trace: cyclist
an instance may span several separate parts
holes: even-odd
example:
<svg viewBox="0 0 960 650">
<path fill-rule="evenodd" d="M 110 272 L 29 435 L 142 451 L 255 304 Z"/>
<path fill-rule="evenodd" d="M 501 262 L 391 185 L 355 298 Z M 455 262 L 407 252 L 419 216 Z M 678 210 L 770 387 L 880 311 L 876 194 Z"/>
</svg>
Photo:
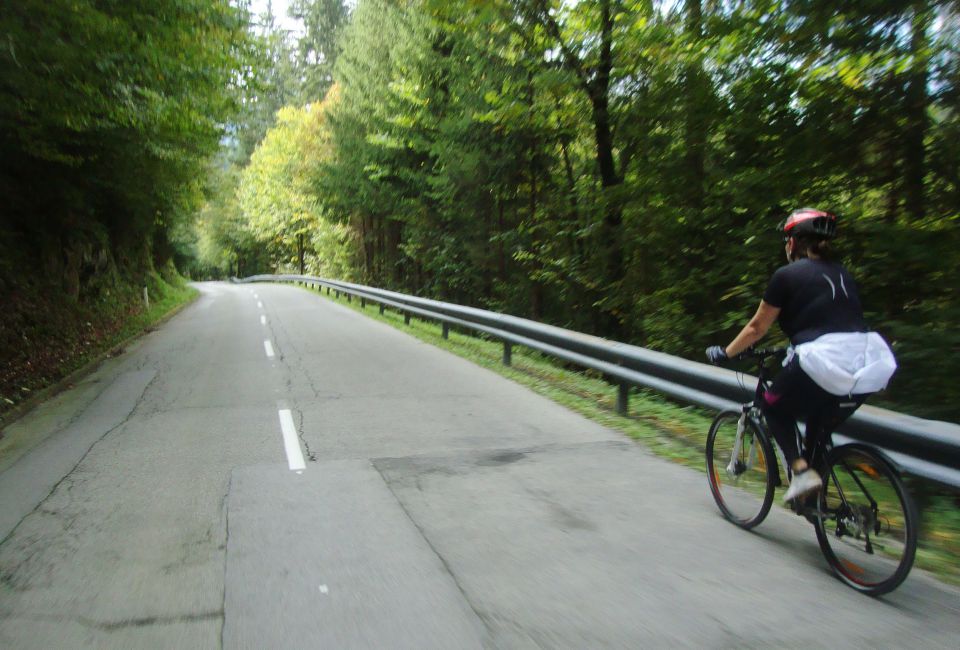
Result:
<svg viewBox="0 0 960 650">
<path fill-rule="evenodd" d="M 755 315 L 729 345 L 708 347 L 706 354 L 711 363 L 717 363 L 740 354 L 765 336 L 773 322 L 777 321 L 791 342 L 782 371 L 775 377 L 759 406 L 795 475 L 783 500 L 787 501 L 820 489 L 823 480 L 810 465 L 810 454 L 829 433 L 855 411 L 870 393 L 883 389 L 896 369 L 896 363 L 889 347 L 879 334 L 868 331 L 854 280 L 847 270 L 831 258 L 830 242 L 836 234 L 836 216 L 818 209 L 805 208 L 792 212 L 781 225 L 788 264 L 778 269 L 772 276 Z M 801 455 L 794 432 L 798 418 L 806 421 L 805 457 Z"/>
</svg>

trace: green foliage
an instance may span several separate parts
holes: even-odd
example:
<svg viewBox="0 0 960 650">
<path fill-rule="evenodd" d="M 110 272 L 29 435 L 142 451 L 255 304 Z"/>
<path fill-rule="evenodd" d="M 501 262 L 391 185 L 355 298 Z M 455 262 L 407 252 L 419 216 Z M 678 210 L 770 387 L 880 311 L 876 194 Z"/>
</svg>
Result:
<svg viewBox="0 0 960 650">
<path fill-rule="evenodd" d="M 322 99 L 333 84 L 333 71 L 339 51 L 339 39 L 343 28 L 346 24 L 349 14 L 346 3 L 341 0 L 293 0 L 289 10 L 290 15 L 303 21 L 305 33 L 298 41 L 296 51 L 296 61 L 302 81 L 300 88 L 300 97 L 306 101 L 316 101 Z"/>
<path fill-rule="evenodd" d="M 245 12 L 227 0 L 21 0 L 3 3 L 0 18 L 0 193 L 3 197 L 0 224 L 0 391 L 3 409 L 68 372 L 98 352 L 154 320 L 191 294 L 173 265 L 189 266 L 198 246 L 188 223 L 203 196 L 203 178 L 208 158 L 217 151 L 227 121 L 234 114 L 250 51 Z M 142 289 L 150 288 L 153 309 L 143 311 Z"/>
<path fill-rule="evenodd" d="M 815 204 L 841 214 L 841 256 L 859 279 L 870 322 L 893 342 L 903 366 L 883 403 L 922 415 L 957 419 L 960 393 L 950 378 L 960 370 L 954 323 L 959 306 L 955 279 L 960 213 L 960 158 L 956 155 L 960 30 L 954 5 L 938 0 L 898 3 L 748 1 L 739 3 L 522 0 L 410 1 L 359 0 L 342 35 L 334 73 L 338 100 L 327 104 L 323 153 L 274 165 L 285 186 L 312 206 L 316 234 L 333 224 L 342 229 L 335 239 L 320 235 L 328 257 L 335 241 L 343 241 L 343 271 L 365 282 L 526 316 L 699 359 L 705 346 L 731 338 L 755 309 L 771 272 L 784 261 L 775 226 L 791 208 Z M 273 221 L 264 205 L 248 223 L 288 255 L 274 263 L 289 264 L 291 221 Z M 295 146 L 284 155 L 303 156 Z"/>
<path fill-rule="evenodd" d="M 191 235 L 196 242 L 196 255 L 190 267 L 191 276 L 204 278 L 223 278 L 233 276 L 245 276 L 269 270 L 267 255 L 257 243 L 247 221 L 240 208 L 237 193 L 240 180 L 240 169 L 221 157 L 211 165 L 207 175 L 207 188 L 205 200 L 196 214 Z"/>
<path fill-rule="evenodd" d="M 208 156 L 216 152 L 224 123 L 235 107 L 234 86 L 247 51 L 244 13 L 226 1 L 164 0 L 145 2 L 99 2 L 92 0 L 27 0 L 5 4 L 0 17 L 4 46 L 0 48 L 0 146 L 0 191 L 4 196 L 6 242 L 32 262 L 29 269 L 61 279 L 69 294 L 78 299 L 86 281 L 116 265 L 142 272 L 174 255 L 169 232 L 192 213 L 200 192 L 196 181 Z M 4 280 L 7 289 L 29 283 L 18 269 Z"/>
<path fill-rule="evenodd" d="M 230 128 L 231 136 L 226 152 L 231 163 L 237 166 L 244 166 L 269 129 L 274 126 L 277 111 L 294 100 L 300 94 L 300 76 L 294 54 L 295 44 L 291 42 L 291 36 L 276 24 L 276 17 L 269 11 L 255 23 L 249 26 L 248 37 L 251 43 L 248 67 L 244 72 L 244 82 L 239 94 L 240 110 Z"/>
<path fill-rule="evenodd" d="M 314 104 L 301 108 L 286 107 L 278 112 L 276 126 L 269 131 L 252 156 L 249 166 L 243 170 L 237 189 L 237 202 L 245 227 L 260 245 L 265 246 L 272 259 L 273 268 L 341 277 L 349 276 L 349 262 L 344 258 L 348 234 L 344 226 L 323 218 L 316 196 L 312 191 L 316 167 L 325 163 L 330 155 L 329 139 L 325 122 L 325 108 L 323 104 Z"/>
<path fill-rule="evenodd" d="M 0 322 L 0 423 L 7 412 L 119 344 L 138 334 L 192 300 L 199 294 L 168 264 L 159 273 L 151 272 L 139 278 L 119 276 L 99 276 L 97 290 L 85 300 L 76 302 L 63 301 L 61 293 L 54 287 L 36 288 L 29 293 L 19 292 L 4 304 L 4 317 Z M 149 309 L 143 303 L 143 287 L 148 288 L 150 301 Z"/>
</svg>

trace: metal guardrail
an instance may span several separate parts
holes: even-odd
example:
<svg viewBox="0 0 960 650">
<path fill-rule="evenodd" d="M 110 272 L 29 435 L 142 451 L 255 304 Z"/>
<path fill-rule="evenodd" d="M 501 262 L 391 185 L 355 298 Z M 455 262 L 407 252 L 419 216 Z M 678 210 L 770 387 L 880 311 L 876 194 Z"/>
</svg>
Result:
<svg viewBox="0 0 960 650">
<path fill-rule="evenodd" d="M 635 386 L 652 389 L 678 401 L 714 410 L 738 410 L 741 403 L 751 400 L 757 380 L 753 376 L 687 360 L 636 346 L 609 340 L 517 317 L 340 281 L 300 275 L 257 275 L 235 282 L 292 282 L 326 288 L 328 294 L 332 292 L 379 304 L 381 312 L 388 307 L 404 312 L 407 321 L 414 316 L 442 323 L 445 338 L 451 325 L 481 332 L 504 342 L 503 362 L 510 365 L 513 345 L 520 345 L 577 365 L 599 371 L 618 384 L 617 411 L 627 413 L 630 388 Z M 928 420 L 870 406 L 862 406 L 840 429 L 838 439 L 861 440 L 881 448 L 906 472 L 956 488 L 960 488 L 960 426 L 952 423 Z"/>
</svg>

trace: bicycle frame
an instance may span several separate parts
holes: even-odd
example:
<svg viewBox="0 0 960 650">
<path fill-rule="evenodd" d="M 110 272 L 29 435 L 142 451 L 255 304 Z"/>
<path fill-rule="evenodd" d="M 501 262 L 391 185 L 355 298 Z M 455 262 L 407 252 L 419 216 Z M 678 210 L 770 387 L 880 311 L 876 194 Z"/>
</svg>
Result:
<svg viewBox="0 0 960 650">
<path fill-rule="evenodd" d="M 784 353 L 785 349 L 765 349 L 753 351 L 758 361 L 758 379 L 753 401 L 742 405 L 742 414 L 739 422 L 735 448 L 739 448 L 747 419 L 750 419 L 757 428 L 767 433 L 774 452 L 774 461 L 779 463 L 777 475 L 786 477 L 787 486 L 792 482 L 793 472 L 778 441 L 769 432 L 759 405 L 764 398 L 764 393 L 770 388 L 772 371 L 767 364 L 768 359 L 777 358 Z M 824 458 L 832 447 L 830 435 L 824 437 L 820 448 L 813 450 L 811 457 L 813 465 L 818 465 L 818 459 Z M 806 440 L 799 427 L 795 424 L 794 433 L 799 448 L 804 449 Z M 756 455 L 756 440 L 751 442 L 749 458 L 746 469 L 752 468 Z M 733 471 L 735 460 L 732 456 L 727 468 L 728 473 Z M 800 506 L 795 505 L 794 509 L 799 511 Z M 783 474 L 778 470 L 783 467 Z"/>
<path fill-rule="evenodd" d="M 727 467 L 728 474 L 732 475 L 736 473 L 736 451 L 740 447 L 748 418 L 760 431 L 769 432 L 769 428 L 765 423 L 759 404 L 771 382 L 771 369 L 767 367 L 766 359 L 776 357 L 783 351 L 778 349 L 756 351 L 759 361 L 758 381 L 753 401 L 742 405 L 742 413 L 738 423 L 734 449 Z M 830 515 L 839 518 L 843 510 L 852 511 L 834 470 L 831 470 L 831 474 L 823 480 L 832 480 L 836 486 L 841 503 L 835 511 L 828 513 L 821 511 L 819 503 L 814 509 L 801 502 L 792 502 L 791 507 L 798 515 L 819 516 Z M 777 475 L 781 476 L 779 469 L 783 468 L 788 486 L 792 480 L 793 472 L 778 441 L 773 436 L 768 434 L 768 438 L 774 450 L 774 462 L 779 463 Z M 878 519 L 878 504 L 854 472 L 845 467 L 848 473 L 857 484 L 869 501 L 875 523 Z M 832 447 L 830 436 L 826 435 L 823 440 L 821 448 L 814 450 L 811 456 L 814 465 L 818 460 L 824 458 Z M 745 469 L 752 469 L 757 457 L 756 446 L 757 442 L 755 437 L 751 442 Z M 801 434 L 799 426 L 795 426 L 794 430 L 798 445 L 802 450 L 806 439 Z"/>
<path fill-rule="evenodd" d="M 794 430 L 798 447 L 803 450 L 807 461 L 823 477 L 823 491 L 790 501 L 790 509 L 814 525 L 819 545 L 832 569 L 841 580 L 858 591 L 871 595 L 880 595 L 894 589 L 904 580 L 912 565 L 916 553 L 918 515 L 896 467 L 883 452 L 869 445 L 856 442 L 833 447 L 832 432 L 850 414 L 842 409 L 856 408 L 863 401 L 855 399 L 851 403 L 837 402 L 838 412 L 826 411 L 819 413 L 813 425 L 817 430 L 796 423 Z M 724 515 L 734 523 L 748 530 L 762 522 L 769 512 L 775 486 L 793 481 L 793 471 L 780 444 L 771 432 L 762 409 L 766 392 L 770 389 L 775 368 L 769 359 L 781 356 L 782 349 L 749 350 L 739 357 L 758 360 L 759 371 L 754 400 L 741 405 L 740 413 L 723 412 L 717 417 L 711 427 L 707 445 L 707 462 L 713 495 Z M 720 487 L 723 464 L 734 489 L 738 486 L 739 477 L 752 469 L 761 469 L 765 473 L 766 486 L 759 485 L 759 474 L 749 477 L 747 490 L 762 490 L 755 494 L 757 507 L 742 516 L 730 510 L 725 493 L 727 485 Z M 718 450 L 730 441 L 730 428 L 718 435 L 719 427 L 725 420 L 727 428 L 735 419 L 736 430 L 729 458 Z M 879 561 L 862 564 L 847 554 L 858 547 L 860 552 L 879 556 Z M 713 446 L 721 434 L 725 439 L 721 446 Z M 837 546 L 839 538 L 847 538 L 847 542 Z"/>
</svg>

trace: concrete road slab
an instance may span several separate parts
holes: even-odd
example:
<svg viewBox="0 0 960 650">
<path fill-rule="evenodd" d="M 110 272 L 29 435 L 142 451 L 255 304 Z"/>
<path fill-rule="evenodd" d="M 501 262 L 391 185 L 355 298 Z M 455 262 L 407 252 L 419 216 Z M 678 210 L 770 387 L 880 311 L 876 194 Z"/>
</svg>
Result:
<svg viewBox="0 0 960 650">
<path fill-rule="evenodd" d="M 238 468 L 233 474 L 229 499 L 224 642 L 225 648 L 403 648 L 416 649 L 481 648 L 484 630 L 441 561 L 396 500 L 375 468 L 368 461 L 340 461 L 312 464 L 300 474 L 279 465 Z"/>
<path fill-rule="evenodd" d="M 925 647 L 955 647 L 960 634 L 960 591 L 943 587 L 917 572 L 898 591 L 881 600 L 859 596 L 830 575 L 817 545 L 811 525 L 778 507 L 756 533 L 745 532 L 722 519 L 710 497 L 704 476 L 650 455 L 628 441 L 480 451 L 444 457 L 428 456 L 375 460 L 376 466 L 447 566 L 490 631 L 497 648 L 647 648 L 676 647 L 717 648 L 843 648 L 888 647 L 892 639 L 911 639 Z"/>
</svg>

